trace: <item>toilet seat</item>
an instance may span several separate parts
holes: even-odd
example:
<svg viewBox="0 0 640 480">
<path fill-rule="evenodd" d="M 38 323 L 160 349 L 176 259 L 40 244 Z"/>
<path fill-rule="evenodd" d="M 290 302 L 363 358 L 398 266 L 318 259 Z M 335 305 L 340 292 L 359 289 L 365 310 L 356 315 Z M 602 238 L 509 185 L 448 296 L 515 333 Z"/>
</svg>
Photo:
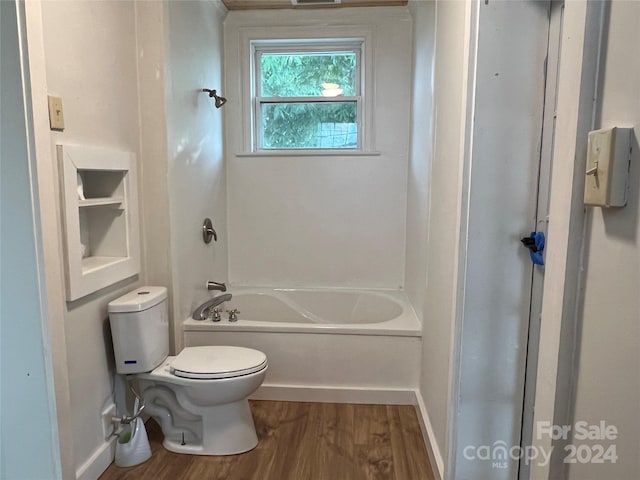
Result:
<svg viewBox="0 0 640 480">
<path fill-rule="evenodd" d="M 242 347 L 228 346 L 200 346 L 184 348 L 170 363 L 170 373 L 178 377 L 196 379 L 222 379 L 248 375 L 263 370 L 267 365 L 267 359 L 265 354 L 257 350 Z"/>
</svg>

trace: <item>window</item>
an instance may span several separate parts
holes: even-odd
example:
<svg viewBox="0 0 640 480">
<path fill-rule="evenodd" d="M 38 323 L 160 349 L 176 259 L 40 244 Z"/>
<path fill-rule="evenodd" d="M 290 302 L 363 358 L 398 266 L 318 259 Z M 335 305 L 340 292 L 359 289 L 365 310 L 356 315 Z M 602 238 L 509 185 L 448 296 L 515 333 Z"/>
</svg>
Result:
<svg viewBox="0 0 640 480">
<path fill-rule="evenodd" d="M 254 42 L 254 121 L 253 150 L 332 149 L 362 149 L 362 98 L 361 59 L 362 41 L 336 42 L 316 40 L 289 42 Z"/>
</svg>

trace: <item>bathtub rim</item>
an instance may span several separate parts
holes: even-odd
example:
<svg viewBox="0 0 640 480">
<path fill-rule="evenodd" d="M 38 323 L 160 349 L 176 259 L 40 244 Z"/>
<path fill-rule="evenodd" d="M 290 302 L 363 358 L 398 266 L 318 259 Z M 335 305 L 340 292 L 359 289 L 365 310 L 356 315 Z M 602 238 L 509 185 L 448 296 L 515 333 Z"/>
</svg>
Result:
<svg viewBox="0 0 640 480">
<path fill-rule="evenodd" d="M 248 294 L 295 291 L 314 291 L 344 293 L 368 293 L 387 298 L 401 306 L 403 312 L 393 319 L 377 323 L 357 323 L 346 324 L 324 323 L 293 323 L 245 320 L 241 318 L 236 322 L 229 322 L 224 319 L 219 322 L 193 320 L 190 316 L 182 322 L 183 331 L 235 331 L 273 333 L 288 333 L 335 334 L 372 336 L 370 335 L 422 337 L 422 326 L 404 290 L 352 288 L 318 287 L 302 287 L 298 288 L 284 287 L 273 287 L 237 286 L 231 285 L 228 290 L 229 293 Z"/>
</svg>

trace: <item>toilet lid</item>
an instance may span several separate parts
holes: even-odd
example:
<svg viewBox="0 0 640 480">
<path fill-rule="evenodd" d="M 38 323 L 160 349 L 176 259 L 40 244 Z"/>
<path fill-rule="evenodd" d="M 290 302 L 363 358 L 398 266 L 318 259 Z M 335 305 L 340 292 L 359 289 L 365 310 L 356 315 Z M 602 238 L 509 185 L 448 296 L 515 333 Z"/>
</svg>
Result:
<svg viewBox="0 0 640 480">
<path fill-rule="evenodd" d="M 264 353 L 253 349 L 231 346 L 200 346 L 184 348 L 171 363 L 171 372 L 178 377 L 201 379 L 220 379 L 247 375 L 261 370 L 267 366 L 267 359 Z"/>
</svg>

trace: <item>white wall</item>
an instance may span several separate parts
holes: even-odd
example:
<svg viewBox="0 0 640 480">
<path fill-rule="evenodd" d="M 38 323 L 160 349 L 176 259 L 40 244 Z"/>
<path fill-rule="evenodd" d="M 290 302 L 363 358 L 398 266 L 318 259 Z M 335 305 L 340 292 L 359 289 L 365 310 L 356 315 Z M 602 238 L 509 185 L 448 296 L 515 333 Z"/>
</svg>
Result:
<svg viewBox="0 0 640 480">
<path fill-rule="evenodd" d="M 109 146 L 135 152 L 139 157 L 142 236 L 150 248 L 143 250 L 143 271 L 139 278 L 146 279 L 145 266 L 150 265 L 148 281 L 171 288 L 174 308 L 176 349 L 181 349 L 180 322 L 206 294 L 203 286 L 206 279 L 226 280 L 224 171 L 222 167 L 222 125 L 220 112 L 215 110 L 201 88 L 221 85 L 222 21 L 225 11 L 215 2 L 148 3 L 136 4 L 130 1 L 78 2 L 42 2 L 29 27 L 38 30 L 41 16 L 44 71 L 42 75 L 45 91 L 63 98 L 66 128 L 63 132 L 48 132 L 48 126 L 39 126 L 50 139 L 52 159 L 56 142 Z M 140 284 L 141 280 L 134 277 L 64 307 L 65 336 L 69 383 L 68 396 L 73 445 L 69 447 L 78 477 L 89 478 L 100 473 L 113 459 L 112 444 L 104 440 L 101 412 L 113 399 L 113 356 L 108 323 L 107 304 L 111 300 Z M 205 215 L 213 217 L 222 241 L 204 249 L 201 239 L 201 222 Z M 59 216 L 59 206 L 42 206 L 47 216 Z M 55 165 L 48 181 L 58 190 L 58 173 Z M 62 228 L 58 220 L 57 233 L 62 245 Z M 36 62 L 31 69 L 41 68 Z"/>
<path fill-rule="evenodd" d="M 181 324 L 197 306 L 212 295 L 204 288 L 206 280 L 227 281 L 226 177 L 223 154 L 222 110 L 217 110 L 206 93 L 201 92 L 202 88 L 222 89 L 222 23 L 227 10 L 218 2 L 185 1 L 181 2 L 136 2 L 141 142 L 144 238 L 147 283 L 167 286 L 170 292 L 171 316 L 171 351 L 181 351 L 183 339 Z M 206 245 L 202 242 L 201 225 L 205 217 L 211 218 L 218 233 L 218 242 Z"/>
<path fill-rule="evenodd" d="M 173 291 L 171 239 L 170 235 L 171 221 L 169 211 L 167 120 L 166 100 L 168 87 L 167 82 L 168 73 L 165 59 L 168 48 L 166 34 L 167 26 L 166 3 L 159 2 L 135 2 L 138 76 L 139 113 L 140 117 L 140 162 L 142 167 L 138 177 L 142 188 L 139 197 L 141 212 L 143 255 L 143 262 L 146 268 L 146 284 L 166 286 L 169 292 Z M 172 315 L 168 321 L 174 334 L 170 336 L 170 349 L 174 348 L 176 339 L 182 335 L 177 332 L 180 322 L 175 323 Z M 173 311 L 173 294 L 168 297 L 170 311 Z"/>
<path fill-rule="evenodd" d="M 396 7 L 291 11 L 230 12 L 225 24 L 225 91 L 229 100 L 225 112 L 228 167 L 229 257 L 230 281 L 236 284 L 284 286 L 337 286 L 399 288 L 404 284 L 404 264 L 411 72 L 411 21 L 407 9 Z M 372 139 L 378 155 L 356 156 L 235 156 L 246 151 L 243 141 L 243 108 L 250 108 L 250 99 L 243 96 L 240 59 L 248 58 L 240 39 L 242 33 L 274 26 L 284 29 L 283 35 L 308 35 L 313 28 L 334 34 L 341 24 L 343 34 L 369 28 L 373 33 L 373 48 L 375 89 L 365 95 L 374 95 L 375 122 Z"/>
<path fill-rule="evenodd" d="M 192 1 L 176 2 L 166 3 L 167 23 L 166 38 L 167 52 L 166 63 L 168 71 L 166 108 L 167 122 L 169 194 L 171 226 L 171 249 L 173 281 L 174 322 L 178 330 L 182 320 L 188 318 L 196 307 L 212 295 L 204 288 L 207 280 L 222 282 L 227 280 L 226 174 L 224 165 L 222 111 L 214 107 L 213 101 L 201 88 L 215 89 L 224 94 L 222 87 L 222 24 L 226 11 L 215 2 Z M 202 223 L 205 217 L 210 217 L 218 234 L 218 241 L 205 245 L 202 239 Z M 181 330 L 176 336 L 176 352 L 181 349 Z"/>
<path fill-rule="evenodd" d="M 569 467 L 569 478 L 573 480 L 592 480 L 606 478 L 629 480 L 640 478 L 640 416 L 638 409 L 640 402 L 640 300 L 637 292 L 640 281 L 640 148 L 637 140 L 640 135 L 640 104 L 638 90 L 640 83 L 640 58 L 636 55 L 628 56 L 629 46 L 640 44 L 640 4 L 634 2 L 614 1 L 610 3 L 610 17 L 606 32 L 605 56 L 602 65 L 602 89 L 599 100 L 600 118 L 598 128 L 617 126 L 635 126 L 635 133 L 632 146 L 629 199 L 627 206 L 621 209 L 588 208 L 584 268 L 584 288 L 579 341 L 579 365 L 574 420 L 596 424 L 603 421 L 618 427 L 619 436 L 614 442 L 592 442 L 606 445 L 616 444 L 618 459 L 615 464 L 576 464 Z M 588 443 L 575 441 L 576 445 Z"/>
<path fill-rule="evenodd" d="M 24 96 L 29 87 L 29 80 L 21 76 L 20 45 L 17 18 L 16 2 L 0 2 L 1 35 L 1 53 L 0 82 L 2 86 L 0 104 L 2 115 L 0 133 L 0 220 L 0 286 L 0 353 L 0 478 L 59 479 L 61 474 L 52 370 L 51 344 L 46 325 L 47 302 L 43 282 L 42 253 L 36 225 L 39 225 L 37 209 L 38 195 L 32 146 L 28 144 L 27 133 L 33 134 L 25 116 L 25 109 L 30 107 Z"/>
<path fill-rule="evenodd" d="M 429 177 L 433 148 L 433 114 L 434 80 L 433 69 L 435 46 L 435 1 L 414 1 L 409 4 L 414 22 L 413 31 L 413 75 L 411 121 L 411 139 L 408 174 L 405 273 L 405 289 L 409 299 L 418 316 L 422 321 L 427 274 L 427 231 L 429 200 Z"/>
<path fill-rule="evenodd" d="M 434 79 L 434 151 L 430 172 L 428 241 L 426 251 L 427 285 L 424 298 L 423 351 L 420 391 L 432 429 L 432 441 L 436 456 L 438 469 L 442 472 L 446 453 L 450 364 L 456 293 L 457 250 L 460 220 L 462 163 L 464 150 L 464 125 L 466 109 L 466 78 L 468 65 L 469 13 L 470 5 L 463 2 L 438 2 L 436 6 L 435 19 L 436 23 Z"/>
<path fill-rule="evenodd" d="M 226 280 L 226 199 L 222 161 L 222 130 L 221 113 L 215 109 L 207 96 L 199 91 L 202 87 L 221 88 L 222 22 L 225 11 L 215 2 L 145 3 L 107 2 L 42 2 L 47 92 L 63 97 L 66 127 L 64 132 L 51 132 L 51 146 L 63 142 L 110 146 L 139 153 L 143 237 L 150 246 L 143 251 L 143 266 L 150 265 L 148 281 L 172 288 L 176 350 L 181 349 L 180 323 L 208 294 L 204 288 L 206 279 Z M 89 475 L 111 461 L 112 452 L 103 437 L 101 411 L 113 401 L 112 352 L 106 307 L 109 301 L 138 285 L 140 280 L 132 278 L 66 306 L 65 318 L 70 398 L 73 428 L 73 450 L 78 476 Z M 218 243 L 205 247 L 201 240 L 201 221 L 206 216 L 211 216 L 220 234 Z"/>
<path fill-rule="evenodd" d="M 137 76 L 135 45 L 135 14 L 133 2 L 42 2 L 42 16 L 48 93 L 63 97 L 65 132 L 51 132 L 51 149 L 58 143 L 71 143 L 108 146 L 138 153 L 139 146 Z M 102 454 L 101 461 L 108 463 L 111 459 L 109 445 L 104 440 L 101 413 L 104 407 L 113 401 L 112 372 L 112 351 L 108 322 L 107 303 L 139 284 L 134 277 L 66 306 L 65 323 L 70 395 L 73 430 L 73 448 L 77 474 L 81 475 L 92 467 L 92 456 Z M 58 179 L 50 179 L 57 184 Z"/>
</svg>

